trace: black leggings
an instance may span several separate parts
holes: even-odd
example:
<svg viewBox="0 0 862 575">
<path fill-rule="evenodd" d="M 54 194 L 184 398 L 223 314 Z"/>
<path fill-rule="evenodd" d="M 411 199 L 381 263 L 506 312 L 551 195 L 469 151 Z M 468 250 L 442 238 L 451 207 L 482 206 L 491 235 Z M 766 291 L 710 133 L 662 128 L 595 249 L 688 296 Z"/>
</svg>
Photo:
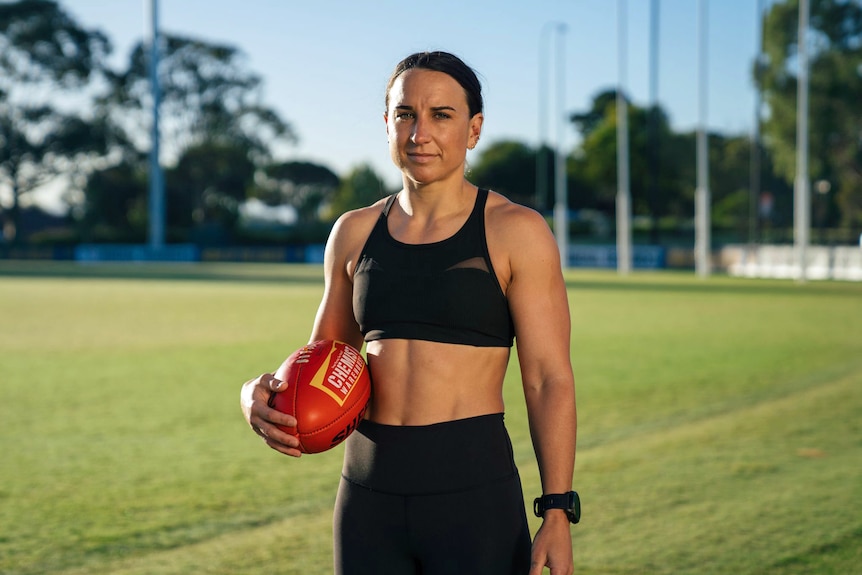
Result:
<svg viewBox="0 0 862 575">
<path fill-rule="evenodd" d="M 513 459 L 511 444 L 500 413 L 426 426 L 390 426 L 364 421 L 346 442 L 343 474 L 336 501 L 334 523 L 335 575 L 440 575 L 447 574 L 522 575 L 529 572 L 531 544 L 520 481 Z"/>
</svg>

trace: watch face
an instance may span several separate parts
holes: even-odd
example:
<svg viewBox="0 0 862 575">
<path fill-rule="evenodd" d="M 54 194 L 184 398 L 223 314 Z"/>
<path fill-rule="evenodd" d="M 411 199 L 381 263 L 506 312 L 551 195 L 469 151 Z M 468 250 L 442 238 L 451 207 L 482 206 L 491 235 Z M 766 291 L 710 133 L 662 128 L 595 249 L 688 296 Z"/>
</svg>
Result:
<svg viewBox="0 0 862 575">
<path fill-rule="evenodd" d="M 574 524 L 578 523 L 580 521 L 581 511 L 580 499 L 578 493 L 573 491 L 569 493 L 571 493 L 571 508 L 566 510 L 570 522 Z"/>
</svg>

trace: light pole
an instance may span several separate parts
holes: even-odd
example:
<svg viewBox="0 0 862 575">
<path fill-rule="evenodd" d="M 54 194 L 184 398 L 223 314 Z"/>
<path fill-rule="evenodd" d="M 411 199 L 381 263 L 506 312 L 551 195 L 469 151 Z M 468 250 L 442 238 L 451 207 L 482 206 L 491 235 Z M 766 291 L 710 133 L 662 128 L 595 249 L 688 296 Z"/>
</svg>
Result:
<svg viewBox="0 0 862 575">
<path fill-rule="evenodd" d="M 548 90 L 548 41 L 551 33 L 558 24 L 553 22 L 546 22 L 541 30 L 539 39 L 538 60 L 538 87 L 537 91 L 538 117 L 538 147 L 536 157 L 536 181 L 535 202 L 536 208 L 541 208 L 547 200 L 548 179 L 545 150 L 547 143 L 547 112 Z"/>
<path fill-rule="evenodd" d="M 160 93 L 158 74 L 159 56 L 159 47 L 158 0 L 148 0 L 149 7 L 150 33 L 149 38 L 150 58 L 149 67 L 152 98 L 152 106 L 151 147 L 149 156 L 150 174 L 149 199 L 148 203 L 149 215 L 149 244 L 151 249 L 156 252 L 163 247 L 165 239 L 164 222 L 164 181 L 159 159 L 160 138 L 159 121 Z"/>
<path fill-rule="evenodd" d="M 659 244 L 660 194 L 661 162 L 661 127 L 658 96 L 659 90 L 659 50 L 660 28 L 660 0 L 650 0 L 649 67 L 649 93 L 650 105 L 647 128 L 647 159 L 649 175 L 647 199 L 650 215 L 650 239 L 652 244 Z"/>
<path fill-rule="evenodd" d="M 800 0 L 799 6 L 798 43 L 798 68 L 797 133 L 797 153 L 795 186 L 795 210 L 794 208 L 796 258 L 798 267 L 799 281 L 804 283 L 807 279 L 807 250 L 809 242 L 810 222 L 810 191 L 808 179 L 808 63 L 807 32 L 809 17 L 809 5 L 808 0 Z"/>
<path fill-rule="evenodd" d="M 617 124 L 617 183 L 618 187 L 616 199 L 617 247 L 617 272 L 623 275 L 630 273 L 631 268 L 631 220 L 629 166 L 628 120 L 628 106 L 624 93 L 627 71 L 626 13 L 627 9 L 626 0 L 617 0 L 617 6 L 618 28 L 617 32 L 618 48 L 618 84 L 616 98 Z"/>
<path fill-rule="evenodd" d="M 764 0 L 757 0 L 756 37 L 755 80 L 755 92 L 754 119 L 751 140 L 750 176 L 748 237 L 749 246 L 752 250 L 757 241 L 757 221 L 758 217 L 757 208 L 760 194 L 761 170 L 760 128 L 761 124 L 762 108 L 761 88 L 760 83 L 763 73 L 764 64 L 763 43 L 763 22 Z"/>
<path fill-rule="evenodd" d="M 554 226 L 559 250 L 562 268 L 567 268 L 569 264 L 568 257 L 568 194 L 566 172 L 566 157 L 564 149 L 565 117 L 565 49 L 564 35 L 567 29 L 563 23 L 558 26 L 556 62 L 557 66 L 557 89 L 556 106 L 557 110 L 556 135 L 555 180 Z"/>
<path fill-rule="evenodd" d="M 698 52 L 699 58 L 698 81 L 698 94 L 699 124 L 697 134 L 697 185 L 695 195 L 695 264 L 697 276 L 707 277 L 711 274 L 710 200 L 708 154 L 708 142 L 706 121 L 707 111 L 707 92 L 708 64 L 707 53 L 708 39 L 707 34 L 708 0 L 700 0 L 698 7 Z"/>
<path fill-rule="evenodd" d="M 539 87 L 538 91 L 539 117 L 539 148 L 537 152 L 536 175 L 536 183 L 537 207 L 542 198 L 546 197 L 548 181 L 545 157 L 545 147 L 547 120 L 545 89 L 548 82 L 548 76 L 546 62 L 546 40 L 552 32 L 556 32 L 556 52 L 554 60 L 556 65 L 555 84 L 556 89 L 555 102 L 555 159 L 554 163 L 555 173 L 555 198 L 553 212 L 554 230 L 563 269 L 568 266 L 568 196 L 564 147 L 563 142 L 565 130 L 565 49 L 564 36 L 567 30 L 566 25 L 558 22 L 549 22 L 544 25 L 540 36 L 539 49 Z"/>
</svg>

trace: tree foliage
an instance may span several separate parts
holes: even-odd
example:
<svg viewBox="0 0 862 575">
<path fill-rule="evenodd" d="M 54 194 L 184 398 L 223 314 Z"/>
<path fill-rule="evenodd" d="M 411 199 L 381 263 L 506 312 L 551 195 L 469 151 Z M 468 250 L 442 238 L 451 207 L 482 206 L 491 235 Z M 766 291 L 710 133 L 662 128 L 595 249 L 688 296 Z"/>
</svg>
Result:
<svg viewBox="0 0 862 575">
<path fill-rule="evenodd" d="M 385 184 L 378 174 L 368 164 L 361 164 L 353 169 L 340 183 L 331 202 L 326 210 L 325 219 L 333 220 L 343 213 L 351 210 L 370 205 L 388 194 Z"/>
<path fill-rule="evenodd" d="M 13 202 L 1 216 L 16 221 L 21 197 L 62 175 L 79 191 L 76 215 L 91 239 L 143 240 L 147 226 L 147 168 L 152 110 L 148 45 L 139 41 L 120 70 L 107 67 L 112 44 L 101 31 L 83 28 L 54 0 L 0 1 L 0 191 Z M 263 101 L 262 78 L 251 70 L 242 51 L 237 47 L 168 33 L 160 38 L 162 164 L 166 173 L 168 237 L 195 240 L 201 230 L 215 230 L 227 238 L 238 221 L 239 207 L 248 197 L 295 208 L 302 226 L 371 203 L 388 193 L 382 180 L 368 165 L 359 165 L 342 179 L 325 165 L 298 160 L 282 161 L 277 154 L 297 140 L 291 125 Z M 862 3 L 857 0 L 818 0 L 811 3 L 809 132 L 811 188 L 824 192 L 814 197 L 814 225 L 862 230 L 862 32 Z M 764 123 L 760 189 L 775 199 L 768 223 L 789 227 L 794 206 L 791 185 L 796 172 L 797 47 L 798 0 L 772 2 L 764 23 L 764 57 L 754 64 L 754 79 L 769 112 Z M 627 102 L 632 207 L 634 215 L 649 218 L 655 231 L 663 218 L 684 222 L 692 218 L 696 170 L 695 134 L 674 132 L 662 107 L 645 107 Z M 612 221 L 617 191 L 616 90 L 599 90 L 588 108 L 569 116 L 579 141 L 565 160 L 570 209 L 600 211 Z M 494 189 L 517 202 L 548 212 L 554 203 L 554 152 L 552 148 L 510 140 L 486 144 L 468 169 L 468 178 L 478 185 Z M 756 206 L 751 195 L 752 144 L 745 135 L 710 133 L 709 166 L 713 224 L 742 231 Z M 537 180 L 544 178 L 546 195 L 539 198 Z"/>
<path fill-rule="evenodd" d="M 258 196 L 269 205 L 285 204 L 294 208 L 300 221 L 305 222 L 311 221 L 319 217 L 322 206 L 332 200 L 340 183 L 338 176 L 327 167 L 314 163 L 302 161 L 289 161 L 268 165 L 263 170 L 263 176 L 258 184 Z"/>
<path fill-rule="evenodd" d="M 147 221 L 147 174 L 137 165 L 124 162 L 119 164 L 93 173 L 89 178 L 79 221 L 82 239 L 86 241 L 99 241 L 105 239 L 128 242 L 142 242 L 146 239 Z"/>
<path fill-rule="evenodd" d="M 809 57 L 809 172 L 813 181 L 823 180 L 829 183 L 835 201 L 840 208 L 831 213 L 841 214 L 841 224 L 848 226 L 862 226 L 862 88 L 862 5 L 858 1 L 840 0 L 818 0 L 811 3 Z M 768 116 L 764 125 L 765 144 L 771 153 L 778 173 L 788 181 L 793 181 L 796 170 L 796 125 L 798 78 L 798 0 L 790 0 L 772 5 L 765 20 L 764 36 L 765 60 L 755 66 L 755 78 L 768 108 Z"/>
<path fill-rule="evenodd" d="M 267 166 L 276 148 L 296 141 L 295 133 L 276 111 L 262 102 L 262 82 L 260 77 L 249 70 L 241 51 L 234 47 L 187 37 L 164 35 L 162 41 L 159 74 L 161 99 L 160 110 L 160 132 L 166 159 L 166 220 L 175 237 L 224 237 L 230 234 L 238 220 L 240 205 L 254 187 L 255 175 Z M 150 130 L 152 109 L 148 46 L 141 42 L 132 49 L 126 70 L 110 74 L 110 91 L 98 101 L 98 108 L 122 136 L 114 140 L 126 160 L 142 166 L 151 142 Z"/>
<path fill-rule="evenodd" d="M 17 2 L 0 4 L 0 69 L 8 80 L 32 86 L 44 82 L 51 82 L 63 88 L 75 88 L 88 80 L 94 71 L 101 69 L 104 58 L 111 50 L 109 41 L 103 33 L 83 28 L 53 0 L 24 0 Z"/>
<path fill-rule="evenodd" d="M 162 36 L 161 55 L 158 70 L 161 98 L 160 110 L 162 135 L 170 156 L 178 157 L 185 149 L 207 142 L 240 142 L 257 155 L 267 156 L 272 148 L 281 143 L 290 144 L 297 139 L 291 128 L 275 110 L 262 102 L 262 79 L 250 70 L 242 53 L 237 47 L 186 37 L 167 34 Z M 142 150 L 148 149 L 152 102 L 149 63 L 149 46 L 142 42 L 133 47 L 126 70 L 114 74 L 110 96 L 102 102 L 115 123 L 124 127 L 130 139 Z"/>
<path fill-rule="evenodd" d="M 629 132 L 630 184 L 633 214 L 648 216 L 655 221 L 664 216 L 681 216 L 691 212 L 694 179 L 687 179 L 685 156 L 694 157 L 694 148 L 686 136 L 672 132 L 666 113 L 660 108 L 654 109 L 638 106 L 627 100 L 627 119 Z M 599 92 L 594 98 L 590 109 L 583 113 L 572 114 L 571 121 L 581 134 L 581 143 L 574 160 L 574 170 L 581 180 L 585 206 L 610 212 L 614 210 L 617 187 L 617 121 L 616 90 Z M 649 133 L 651 122 L 655 122 L 660 143 L 657 165 L 651 165 L 649 151 L 650 144 Z M 660 166 L 657 190 L 649 190 L 651 169 Z"/>
<path fill-rule="evenodd" d="M 86 118 L 64 106 L 64 101 L 104 69 L 104 61 L 110 51 L 110 44 L 103 33 L 82 28 L 56 2 L 45 0 L 26 0 L 20 2 L 0 4 L 0 185 L 5 185 L 11 193 L 10 230 L 17 228 L 21 197 L 56 177 L 83 157 L 105 153 L 109 131 L 106 124 L 97 118 Z"/>
<path fill-rule="evenodd" d="M 248 190 L 253 184 L 256 167 L 250 157 L 248 148 L 237 143 L 207 141 L 184 150 L 175 167 L 167 171 L 167 222 L 176 228 L 187 229 L 199 225 L 216 226 L 224 230 L 232 230 L 239 216 L 239 205 L 245 200 Z"/>
<path fill-rule="evenodd" d="M 536 151 L 525 144 L 514 141 L 501 141 L 490 144 L 482 153 L 479 161 L 470 170 L 469 177 L 473 183 L 481 187 L 488 188 L 500 193 L 515 202 L 531 206 L 536 206 L 535 188 L 536 184 Z"/>
</svg>

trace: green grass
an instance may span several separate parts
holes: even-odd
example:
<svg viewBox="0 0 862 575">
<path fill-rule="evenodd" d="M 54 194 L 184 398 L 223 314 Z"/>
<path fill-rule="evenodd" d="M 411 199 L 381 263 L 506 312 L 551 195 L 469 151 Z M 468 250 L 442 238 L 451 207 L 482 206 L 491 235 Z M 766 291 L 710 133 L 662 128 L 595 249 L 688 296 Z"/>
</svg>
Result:
<svg viewBox="0 0 862 575">
<path fill-rule="evenodd" d="M 322 288 L 318 266 L 201 264 L 80 266 L 75 264 L 0 261 L 0 572 L 7 575 L 284 574 L 331 573 L 331 511 L 340 468 L 341 449 L 295 461 L 271 452 L 246 427 L 238 407 L 238 389 L 243 380 L 276 366 L 307 337 Z M 572 355 L 578 387 L 580 433 L 575 485 L 583 499 L 584 519 L 573 531 L 577 574 L 842 574 L 858 572 L 862 550 L 862 284 L 694 278 L 692 274 L 635 274 L 623 279 L 610 272 L 573 271 L 567 276 L 573 317 Z M 515 361 L 506 382 L 507 420 L 528 499 L 538 491 L 538 479 L 528 435 Z"/>
</svg>

